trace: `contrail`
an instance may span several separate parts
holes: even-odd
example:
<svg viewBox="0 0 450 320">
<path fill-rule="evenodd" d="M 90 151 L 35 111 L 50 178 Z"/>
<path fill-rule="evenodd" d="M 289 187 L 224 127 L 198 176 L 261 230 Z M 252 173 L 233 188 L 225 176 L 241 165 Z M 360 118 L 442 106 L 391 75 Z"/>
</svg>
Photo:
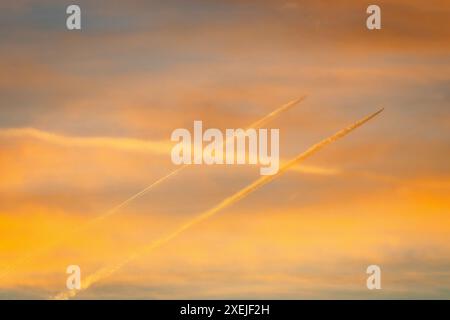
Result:
<svg viewBox="0 0 450 320">
<path fill-rule="evenodd" d="M 268 122 L 272 120 L 278 116 L 280 114 L 288 110 L 305 99 L 306 99 L 306 96 L 303 96 L 286 104 L 276 109 L 261 119 L 253 123 L 246 128 L 247 129 L 252 129 L 250 128 L 256 129 L 260 128 Z"/>
<path fill-rule="evenodd" d="M 53 242 L 18 260 L 11 265 L 5 268 L 3 272 L 0 275 L 0 279 L 4 278 L 12 272 L 13 272 L 16 267 L 30 261 L 34 258 L 43 254 L 58 246 L 68 238 L 91 227 L 110 216 L 116 213 L 121 209 L 126 206 L 134 200 L 142 196 L 150 190 L 163 182 L 172 176 L 177 174 L 185 165 L 183 165 L 161 178 L 160 178 L 139 192 L 130 197 L 115 207 L 111 209 L 102 215 L 98 216 L 87 222 L 82 226 L 72 231 L 67 235 L 63 238 Z"/>
<path fill-rule="evenodd" d="M 224 209 L 240 200 L 278 177 L 295 165 L 306 159 L 328 145 L 343 137 L 352 131 L 361 126 L 382 112 L 385 109 L 380 110 L 360 120 L 329 137 L 312 146 L 308 149 L 283 165 L 276 174 L 272 175 L 263 176 L 244 188 L 225 199 L 212 208 L 202 213 L 186 223 L 182 225 L 169 234 L 151 243 L 140 250 L 133 253 L 123 261 L 112 267 L 105 267 L 85 278 L 82 282 L 81 290 L 68 290 L 57 295 L 52 299 L 68 299 L 75 296 L 81 291 L 87 289 L 96 283 L 110 276 L 125 265 L 143 255 L 146 254 L 170 241 L 188 229 L 209 218 Z"/>
<path fill-rule="evenodd" d="M 178 167 L 166 175 L 160 178 L 139 192 L 130 197 L 115 207 L 104 214 L 94 219 L 88 223 L 90 226 L 114 214 L 134 200 L 144 195 L 153 188 L 162 183 L 166 180 L 173 176 L 177 174 L 190 165 L 186 164 Z M 245 129 L 251 129 L 249 128 L 257 129 L 264 125 L 268 122 L 272 120 L 282 113 L 288 110 L 305 99 L 307 96 L 303 96 L 295 100 L 291 101 L 286 104 L 281 106 L 259 120 L 250 125 Z"/>
<path fill-rule="evenodd" d="M 160 178 L 139 192 L 132 196 L 103 215 L 93 219 L 89 224 L 91 225 L 115 213 L 127 205 L 134 200 L 142 196 L 155 187 L 171 177 L 177 174 L 190 165 L 185 164 L 172 171 L 166 175 Z M 245 129 L 256 129 L 260 128 L 267 123 L 275 118 L 282 113 L 288 110 L 305 99 L 307 96 L 303 96 L 295 100 L 291 101 L 286 104 L 281 106 L 259 120 L 250 125 Z"/>
<path fill-rule="evenodd" d="M 190 165 L 186 164 L 178 167 L 164 176 L 155 181 L 151 184 L 108 211 L 103 214 L 96 217 L 91 220 L 84 225 L 70 232 L 64 239 L 60 239 L 40 249 L 35 252 L 24 257 L 4 269 L 4 270 L 0 275 L 0 279 L 1 279 L 11 273 L 16 267 L 45 252 L 58 245 L 70 236 L 82 231 L 93 226 L 103 220 L 113 215 L 136 199 L 141 197 L 157 186 L 173 176 L 174 176 Z M 282 113 L 290 109 L 297 104 L 304 100 L 307 96 L 303 96 L 279 107 L 267 115 L 247 127 L 246 129 L 251 129 L 249 128 L 257 129 L 274 119 Z"/>
</svg>

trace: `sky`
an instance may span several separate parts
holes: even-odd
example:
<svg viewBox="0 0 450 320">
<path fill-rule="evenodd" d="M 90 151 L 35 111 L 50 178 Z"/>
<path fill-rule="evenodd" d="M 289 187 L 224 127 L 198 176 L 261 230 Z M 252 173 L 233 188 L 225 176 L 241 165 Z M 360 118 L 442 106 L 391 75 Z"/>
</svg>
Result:
<svg viewBox="0 0 450 320">
<path fill-rule="evenodd" d="M 154 251 L 141 255 L 73 297 L 77 299 L 332 299 L 450 299 L 450 90 L 450 3 L 446 1 L 375 1 L 381 8 L 382 30 L 366 29 L 366 0 L 324 1 L 198 1 L 77 1 L 82 13 L 82 31 L 66 30 L 66 8 L 72 1 L 19 1 L 0 3 L 0 229 L 0 299 L 48 299 L 66 290 L 67 265 L 80 265 L 83 278 L 103 268 L 120 264 L 131 254 L 171 232 L 259 178 L 259 166 L 192 166 L 173 176 L 101 221 L 88 224 L 176 168 L 170 157 L 172 130 L 192 127 L 195 119 L 210 128 L 244 128 L 284 104 L 305 95 L 306 99 L 266 125 L 280 130 L 280 158 L 290 160 L 313 144 L 373 112 L 385 108 L 379 116 L 240 201 L 196 225 Z M 374 264 L 382 268 L 382 290 L 368 290 L 366 268 Z"/>
</svg>

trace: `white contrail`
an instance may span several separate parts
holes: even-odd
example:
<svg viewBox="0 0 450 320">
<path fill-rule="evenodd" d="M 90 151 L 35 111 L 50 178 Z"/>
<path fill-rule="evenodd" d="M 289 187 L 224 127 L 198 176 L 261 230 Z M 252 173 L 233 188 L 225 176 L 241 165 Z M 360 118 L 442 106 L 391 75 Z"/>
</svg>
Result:
<svg viewBox="0 0 450 320">
<path fill-rule="evenodd" d="M 17 266 L 29 261 L 31 259 L 55 247 L 69 237 L 94 225 L 108 217 L 113 215 L 133 201 L 141 197 L 155 187 L 173 176 L 174 176 L 190 165 L 185 164 L 178 167 L 164 176 L 160 178 L 145 188 L 103 214 L 96 217 L 89 221 L 84 225 L 72 231 L 62 239 L 60 239 L 20 259 L 4 269 L 2 273 L 0 273 L 0 279 L 11 273 Z M 282 113 L 288 110 L 305 99 L 306 95 L 289 102 L 286 104 L 279 107 L 264 117 L 248 126 L 246 129 L 251 129 L 249 128 L 257 129 L 275 118 Z"/>
<path fill-rule="evenodd" d="M 182 225 L 169 234 L 153 242 L 139 250 L 133 253 L 121 262 L 111 267 L 105 267 L 90 275 L 83 280 L 81 290 L 70 290 L 58 294 L 52 299 L 68 299 L 75 296 L 81 291 L 87 289 L 96 283 L 108 277 L 130 262 L 147 253 L 148 253 L 175 238 L 188 229 L 207 219 L 224 209 L 240 200 L 261 187 L 275 179 L 297 164 L 319 151 L 326 146 L 343 137 L 355 129 L 369 121 L 383 111 L 381 108 L 380 110 L 339 131 L 333 135 L 319 142 L 283 165 L 276 174 L 272 175 L 263 176 L 244 188 L 225 199 L 212 208 L 195 217 L 191 220 Z"/>
<path fill-rule="evenodd" d="M 252 129 L 250 128 L 256 129 L 260 128 L 268 122 L 271 121 L 279 115 L 284 112 L 288 110 L 305 99 L 306 99 L 306 96 L 303 96 L 286 104 L 276 109 L 261 119 L 253 123 L 246 128 L 247 129 Z"/>
<path fill-rule="evenodd" d="M 103 219 L 115 213 L 127 205 L 132 201 L 144 195 L 154 187 L 160 184 L 171 177 L 177 174 L 190 165 L 181 165 L 166 175 L 160 178 L 156 181 L 139 192 L 135 194 L 103 215 L 99 216 L 90 222 L 93 223 Z M 302 96 L 302 97 L 292 101 L 276 109 L 261 119 L 249 125 L 246 129 L 251 129 L 249 128 L 257 129 L 264 125 L 275 118 L 280 114 L 288 110 L 306 98 L 306 96 Z"/>
<path fill-rule="evenodd" d="M 172 171 L 166 175 L 160 178 L 139 192 L 135 194 L 117 206 L 106 213 L 98 217 L 93 219 L 89 224 L 90 225 L 104 219 L 109 216 L 115 213 L 127 205 L 134 200 L 144 195 L 154 187 L 162 183 L 166 180 L 182 171 L 184 169 L 190 165 L 185 164 L 180 166 Z M 267 123 L 275 118 L 282 113 L 288 110 L 305 99 L 307 96 L 303 96 L 286 104 L 281 106 L 259 120 L 250 125 L 245 129 L 256 129 L 260 128 Z"/>
</svg>

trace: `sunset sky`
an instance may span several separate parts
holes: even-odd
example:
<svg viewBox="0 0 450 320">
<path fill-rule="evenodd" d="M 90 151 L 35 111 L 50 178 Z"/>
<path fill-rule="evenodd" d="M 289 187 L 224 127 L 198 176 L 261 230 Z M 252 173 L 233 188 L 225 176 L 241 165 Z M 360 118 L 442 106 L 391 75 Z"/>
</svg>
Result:
<svg viewBox="0 0 450 320">
<path fill-rule="evenodd" d="M 327 136 L 384 107 L 382 114 L 265 186 L 207 220 L 196 225 L 151 253 L 143 254 L 77 295 L 77 299 L 255 299 L 329 299 L 431 298 L 450 299 L 450 6 L 449 0 L 331 1 L 270 0 L 76 1 L 82 12 L 82 31 L 66 30 L 66 9 L 73 1 L 1 1 L 0 7 L 0 299 L 46 299 L 66 290 L 67 265 L 80 265 L 83 278 L 105 267 L 118 265 L 135 252 L 172 231 L 259 178 L 259 166 L 198 165 L 187 168 L 97 223 L 86 225 L 173 170 L 170 135 L 177 128 L 192 129 L 194 119 L 209 128 L 244 128 L 282 105 L 307 94 L 306 99 L 265 126 L 280 129 L 280 157 L 287 161 Z M 381 6 L 382 30 L 366 29 L 366 8 L 371 3 Z M 368 290 L 366 268 L 373 264 L 381 266 L 382 290 Z"/>
</svg>

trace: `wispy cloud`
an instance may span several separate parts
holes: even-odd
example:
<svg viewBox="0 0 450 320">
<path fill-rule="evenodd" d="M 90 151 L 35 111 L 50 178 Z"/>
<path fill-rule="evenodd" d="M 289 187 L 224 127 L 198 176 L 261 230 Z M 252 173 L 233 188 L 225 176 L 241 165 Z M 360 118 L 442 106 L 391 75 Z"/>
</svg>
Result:
<svg viewBox="0 0 450 320">
<path fill-rule="evenodd" d="M 166 155 L 170 152 L 171 146 L 170 141 L 155 141 L 138 139 L 124 138 L 100 137 L 77 137 L 58 134 L 32 128 L 13 128 L 9 129 L 0 129 L 0 136 L 14 138 L 31 138 L 36 139 L 66 147 L 106 148 L 110 148 L 125 151 L 129 151 L 151 153 L 159 155 Z"/>
</svg>

